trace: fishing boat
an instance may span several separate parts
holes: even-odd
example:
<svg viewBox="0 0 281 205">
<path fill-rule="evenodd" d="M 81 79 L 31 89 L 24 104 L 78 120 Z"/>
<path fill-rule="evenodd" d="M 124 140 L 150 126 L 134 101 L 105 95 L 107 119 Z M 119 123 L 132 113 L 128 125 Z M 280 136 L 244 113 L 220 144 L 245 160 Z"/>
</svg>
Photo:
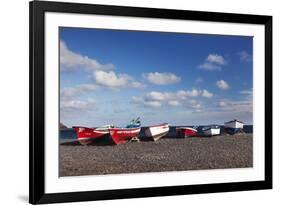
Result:
<svg viewBox="0 0 281 205">
<path fill-rule="evenodd" d="M 141 124 L 139 120 L 139 118 L 135 119 L 137 120 L 132 120 L 130 124 L 129 124 L 125 127 L 124 128 L 120 127 L 113 128 L 109 128 L 109 132 L 112 139 L 115 144 L 119 145 L 125 143 L 129 141 L 133 138 L 137 136 L 138 136 L 139 133 L 141 129 Z"/>
<path fill-rule="evenodd" d="M 103 125 L 105 126 L 95 128 L 91 128 L 78 126 L 74 126 L 73 129 L 74 129 L 76 133 L 77 139 L 78 140 L 80 144 L 85 145 L 91 144 L 92 143 L 96 140 L 109 134 L 109 128 L 113 128 L 115 126 L 111 125 Z"/>
<path fill-rule="evenodd" d="M 202 130 L 205 136 L 212 136 L 219 135 L 220 133 L 220 127 L 217 125 L 212 125 L 210 126 L 204 127 Z"/>
<path fill-rule="evenodd" d="M 243 129 L 244 123 L 235 119 L 234 120 L 227 122 L 224 123 L 225 131 L 230 134 L 234 134 L 238 132 L 241 132 Z"/>
<path fill-rule="evenodd" d="M 164 124 L 149 126 L 149 127 L 145 129 L 145 136 L 151 138 L 155 141 L 159 140 L 161 138 L 166 135 L 169 131 L 169 124 L 167 123 L 162 123 Z"/>
<path fill-rule="evenodd" d="M 196 136 L 198 133 L 197 129 L 189 127 L 177 127 L 176 129 L 176 133 L 178 137 L 183 137 Z"/>
</svg>

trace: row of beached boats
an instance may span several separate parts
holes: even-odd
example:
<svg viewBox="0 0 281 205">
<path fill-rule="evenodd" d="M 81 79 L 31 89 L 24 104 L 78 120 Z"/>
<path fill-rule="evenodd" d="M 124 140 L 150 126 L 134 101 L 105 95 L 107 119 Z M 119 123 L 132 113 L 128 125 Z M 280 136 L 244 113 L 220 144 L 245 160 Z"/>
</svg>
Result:
<svg viewBox="0 0 281 205">
<path fill-rule="evenodd" d="M 125 127 L 116 127 L 113 125 L 106 125 L 101 127 L 93 128 L 84 127 L 78 126 L 73 127 L 77 135 L 77 139 L 82 145 L 86 145 L 91 144 L 95 142 L 95 140 L 110 136 L 113 142 L 118 145 L 125 143 L 133 139 L 137 139 L 141 130 L 141 123 L 139 117 L 138 119 L 133 120 Z M 163 137 L 168 134 L 170 128 L 168 123 L 162 123 L 164 124 L 155 125 L 147 127 L 144 132 L 146 138 L 153 139 L 151 140 L 157 141 Z M 240 121 L 236 120 L 232 120 L 224 123 L 224 129 L 226 133 L 233 134 L 243 131 L 244 123 Z M 176 127 L 176 135 L 179 137 L 185 137 L 198 136 L 199 134 L 197 127 Z M 202 128 L 202 133 L 199 135 L 210 136 L 220 135 L 221 131 L 220 130 L 220 126 L 216 125 L 212 125 L 210 126 L 206 126 Z"/>
</svg>

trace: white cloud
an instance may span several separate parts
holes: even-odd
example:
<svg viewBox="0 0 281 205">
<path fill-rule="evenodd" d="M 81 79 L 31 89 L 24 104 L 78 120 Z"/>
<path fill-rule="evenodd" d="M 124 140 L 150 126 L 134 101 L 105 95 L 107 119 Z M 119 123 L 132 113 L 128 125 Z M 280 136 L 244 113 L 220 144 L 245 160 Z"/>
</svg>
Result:
<svg viewBox="0 0 281 205">
<path fill-rule="evenodd" d="M 97 70 L 105 70 L 112 69 L 115 67 L 111 64 L 102 64 L 96 60 L 88 57 L 89 56 L 84 56 L 78 53 L 76 53 L 72 51 L 67 47 L 66 43 L 61 40 L 60 43 L 60 57 L 61 69 L 64 70 L 75 70 L 80 69 L 82 68 L 90 71 Z"/>
<path fill-rule="evenodd" d="M 223 57 L 223 56 L 216 54 L 209 54 L 206 60 L 207 62 L 214 63 L 220 65 L 226 65 L 226 62 L 224 58 Z"/>
<path fill-rule="evenodd" d="M 242 52 L 238 52 L 239 58 L 240 56 L 240 61 L 247 62 L 253 61 L 252 60 L 252 56 L 248 53 L 245 51 L 240 51 Z"/>
<path fill-rule="evenodd" d="M 170 96 L 170 93 L 165 93 L 153 91 L 148 93 L 147 93 L 145 97 L 147 100 L 153 100 L 162 101 L 166 99 Z"/>
<path fill-rule="evenodd" d="M 220 101 L 219 104 L 220 107 L 226 107 L 227 105 L 227 103 L 223 101 Z"/>
<path fill-rule="evenodd" d="M 96 105 L 96 101 L 93 99 L 89 99 L 85 101 L 77 100 L 65 100 L 61 101 L 60 105 L 61 111 L 84 111 L 89 109 L 89 110 L 93 109 Z"/>
<path fill-rule="evenodd" d="M 201 69 L 210 71 L 221 70 L 221 67 L 212 63 L 206 62 L 202 63 L 204 64 L 199 65 L 200 70 Z"/>
<path fill-rule="evenodd" d="M 62 99 L 73 98 L 71 97 L 77 96 L 90 92 L 96 91 L 98 88 L 98 86 L 93 84 L 82 84 L 75 87 L 66 87 L 61 89 L 60 95 Z"/>
<path fill-rule="evenodd" d="M 253 93 L 252 89 L 248 89 L 250 90 L 242 90 L 238 93 L 245 95 L 252 95 Z"/>
<path fill-rule="evenodd" d="M 180 102 L 176 100 L 171 100 L 173 101 L 168 101 L 168 104 L 172 106 L 178 106 L 182 104 Z"/>
<path fill-rule="evenodd" d="M 192 89 L 191 91 L 186 91 L 186 95 L 192 97 L 196 97 L 200 95 L 201 91 L 201 90 Z"/>
<path fill-rule="evenodd" d="M 150 107 L 161 107 L 161 103 L 158 101 L 145 101 L 144 104 Z"/>
<path fill-rule="evenodd" d="M 227 63 L 223 56 L 216 54 L 209 54 L 203 63 L 198 66 L 199 69 L 210 71 L 221 70 L 221 66 L 225 66 Z"/>
<path fill-rule="evenodd" d="M 133 103 L 134 103 L 143 105 L 149 107 L 158 108 L 156 107 L 161 107 L 162 105 L 160 101 L 155 100 L 151 99 L 152 100 L 146 100 L 142 97 L 136 97 L 134 95 L 132 99 Z"/>
<path fill-rule="evenodd" d="M 93 78 L 97 84 L 105 87 L 113 89 L 117 89 L 126 87 L 139 88 L 137 89 L 144 88 L 146 85 L 134 80 L 135 79 L 131 76 L 127 74 L 117 74 L 113 71 L 108 71 L 108 72 L 99 70 L 101 71 L 97 71 L 93 72 Z"/>
<path fill-rule="evenodd" d="M 91 98 L 85 100 L 70 98 L 72 99 L 68 99 L 60 100 L 60 117 L 61 121 L 66 123 L 72 125 L 77 123 L 81 125 L 83 121 L 83 119 L 87 119 L 87 118 L 92 116 L 92 113 L 97 111 L 98 110 L 96 101 L 95 100 Z"/>
<path fill-rule="evenodd" d="M 166 101 L 183 100 L 187 98 L 188 97 L 198 97 L 201 93 L 201 91 L 199 90 L 193 89 L 191 90 L 181 90 L 174 92 L 160 92 L 154 91 L 150 92 L 145 95 L 145 99 L 149 100 Z"/>
<path fill-rule="evenodd" d="M 210 92 L 205 89 L 204 89 L 202 93 L 202 96 L 206 98 L 210 98 L 213 97 L 213 93 Z"/>
<path fill-rule="evenodd" d="M 165 73 L 153 72 L 155 73 L 149 72 L 151 73 L 143 74 L 143 77 L 149 81 L 150 83 L 160 85 L 174 84 L 180 82 L 181 80 L 181 78 L 172 73 Z"/>
<path fill-rule="evenodd" d="M 115 72 L 111 71 L 107 72 L 103 71 L 97 71 L 93 73 L 93 76 L 97 84 L 107 87 L 114 88 L 118 88 L 125 87 L 132 78 L 129 75 L 125 74 L 120 74 L 116 75 Z"/>
<path fill-rule="evenodd" d="M 244 99 L 248 101 L 251 101 L 252 103 L 253 97 L 253 89 L 251 88 L 247 90 L 242 90 L 239 92 L 243 97 L 244 95 Z"/>
<path fill-rule="evenodd" d="M 138 88 L 141 89 L 146 87 L 146 85 L 137 81 L 135 81 L 131 83 L 130 86 L 134 88 Z"/>
<path fill-rule="evenodd" d="M 198 110 L 202 107 L 201 104 L 194 100 L 192 101 L 190 101 L 190 103 L 191 107 L 197 110 Z"/>
<path fill-rule="evenodd" d="M 68 87 L 66 88 L 62 88 L 60 94 L 61 98 L 67 98 L 72 97 L 78 94 L 79 93 L 80 93 L 77 88 L 72 87 Z"/>
<path fill-rule="evenodd" d="M 219 102 L 219 106 L 221 110 L 219 111 L 228 112 L 234 112 L 232 113 L 239 112 L 248 112 L 252 113 L 253 111 L 253 105 L 252 100 L 248 100 L 246 99 L 244 100 L 227 100 L 221 101 Z"/>
<path fill-rule="evenodd" d="M 198 97 L 200 96 L 208 98 L 210 98 L 214 95 L 212 93 L 204 89 L 203 91 L 195 89 L 191 89 L 193 90 L 181 90 L 174 92 L 164 92 L 152 91 L 147 93 L 143 96 L 137 97 L 133 97 L 133 102 L 139 104 L 152 107 L 161 107 L 162 105 L 179 106 L 189 101 L 192 108 L 196 108 L 198 109 L 201 105 L 197 102 L 189 98 L 193 98 Z"/>
<path fill-rule="evenodd" d="M 229 89 L 229 86 L 227 82 L 223 80 L 220 80 L 216 82 L 217 87 L 223 90 L 225 90 Z"/>
<path fill-rule="evenodd" d="M 109 71 L 115 67 L 111 64 L 102 64 L 96 60 L 72 51 L 68 48 L 66 44 L 61 39 L 60 44 L 60 54 L 61 70 L 74 70 L 83 69 L 90 73 L 90 74 L 95 80 L 97 84 L 108 88 L 117 89 L 125 87 L 138 88 L 138 89 L 146 87 L 146 85 L 134 80 L 130 75 L 126 74 L 117 74 L 113 71 Z M 88 84 L 86 87 L 82 88 L 83 87 L 75 88 L 69 88 L 62 91 L 64 96 L 69 95 L 74 95 L 84 90 L 89 90 L 87 91 L 93 90 L 93 85 L 90 89 Z"/>
</svg>

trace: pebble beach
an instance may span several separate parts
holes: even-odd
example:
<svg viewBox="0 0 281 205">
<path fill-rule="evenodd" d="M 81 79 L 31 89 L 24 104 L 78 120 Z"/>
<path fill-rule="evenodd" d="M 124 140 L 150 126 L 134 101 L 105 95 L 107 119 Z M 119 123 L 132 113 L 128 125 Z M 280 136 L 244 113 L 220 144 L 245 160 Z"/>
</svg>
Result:
<svg viewBox="0 0 281 205">
<path fill-rule="evenodd" d="M 156 142 L 150 141 L 146 141 L 136 142 L 132 141 L 122 145 L 98 144 L 83 146 L 78 143 L 72 143 L 60 144 L 59 155 L 59 173 L 60 177 L 67 176 L 96 175 L 134 173 L 175 171 L 194 170 L 235 168 L 244 168 L 253 166 L 253 134 L 240 133 L 235 135 L 223 135 L 208 137 L 171 138 L 167 137 L 163 138 Z"/>
</svg>

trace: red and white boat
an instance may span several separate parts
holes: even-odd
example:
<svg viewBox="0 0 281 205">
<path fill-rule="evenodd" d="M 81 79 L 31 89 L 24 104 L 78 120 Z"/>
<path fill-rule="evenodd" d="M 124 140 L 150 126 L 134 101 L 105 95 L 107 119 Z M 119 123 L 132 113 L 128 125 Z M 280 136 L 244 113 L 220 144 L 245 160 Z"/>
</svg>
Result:
<svg viewBox="0 0 281 205">
<path fill-rule="evenodd" d="M 115 144 L 117 144 L 117 145 L 125 143 L 129 141 L 134 137 L 136 137 L 139 133 L 141 129 L 141 127 L 137 127 L 133 128 L 109 128 L 109 132 L 111 137 Z"/>
<path fill-rule="evenodd" d="M 78 126 L 74 126 L 73 128 L 75 131 L 77 136 L 77 140 L 83 145 L 87 145 L 93 143 L 95 140 L 105 136 L 109 134 L 109 128 L 114 127 L 113 125 L 106 125 L 101 127 L 95 128 L 91 128 Z"/>
<path fill-rule="evenodd" d="M 168 123 L 164 123 L 159 125 L 149 126 L 150 127 L 146 128 L 145 133 L 146 137 L 150 137 L 153 138 L 154 141 L 156 141 L 163 137 L 164 136 L 169 132 L 169 125 Z"/>
<path fill-rule="evenodd" d="M 137 119 L 133 119 L 125 128 L 109 128 L 109 132 L 112 139 L 114 143 L 118 145 L 121 144 L 125 143 L 131 140 L 132 138 L 137 137 L 141 129 L 141 123 L 138 117 Z"/>
<path fill-rule="evenodd" d="M 199 132 L 195 129 L 190 127 L 177 127 L 176 130 L 177 136 L 182 137 L 196 136 L 198 133 Z"/>
</svg>

